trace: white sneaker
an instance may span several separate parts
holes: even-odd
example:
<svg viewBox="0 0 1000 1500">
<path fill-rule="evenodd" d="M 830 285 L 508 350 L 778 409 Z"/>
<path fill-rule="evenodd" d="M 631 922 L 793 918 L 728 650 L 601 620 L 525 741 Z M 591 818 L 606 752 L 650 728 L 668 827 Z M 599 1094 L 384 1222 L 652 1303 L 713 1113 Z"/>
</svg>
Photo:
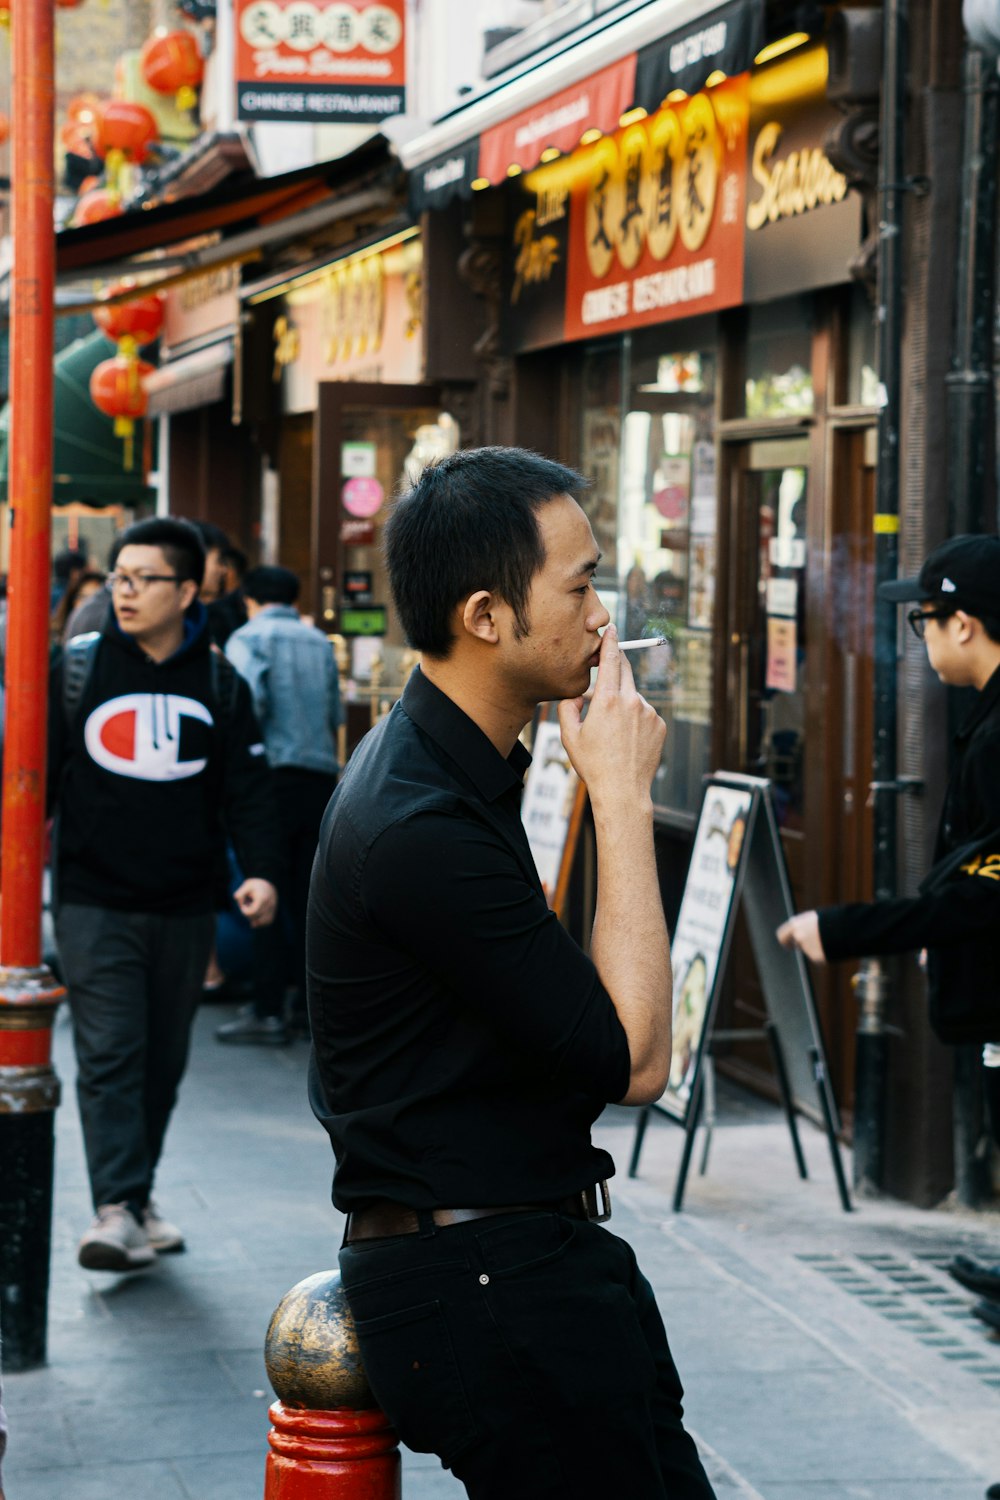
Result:
<svg viewBox="0 0 1000 1500">
<path fill-rule="evenodd" d="M 82 1267 L 92 1270 L 126 1271 L 144 1268 L 156 1262 L 156 1254 L 146 1230 L 123 1203 L 100 1205 L 93 1222 L 81 1240 L 78 1249 L 78 1261 Z"/>
<path fill-rule="evenodd" d="M 155 1252 L 162 1254 L 184 1251 L 185 1241 L 183 1233 L 177 1226 L 162 1218 L 154 1201 L 150 1201 L 143 1213 L 142 1222 L 150 1244 Z"/>
</svg>

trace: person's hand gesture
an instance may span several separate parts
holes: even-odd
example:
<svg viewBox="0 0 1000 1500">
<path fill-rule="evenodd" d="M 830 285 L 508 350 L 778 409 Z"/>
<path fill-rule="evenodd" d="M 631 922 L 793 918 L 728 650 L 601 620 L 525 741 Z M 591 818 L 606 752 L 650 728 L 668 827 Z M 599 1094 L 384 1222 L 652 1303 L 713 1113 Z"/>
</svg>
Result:
<svg viewBox="0 0 1000 1500">
<path fill-rule="evenodd" d="M 274 885 L 269 881 L 258 878 L 245 879 L 234 894 L 234 899 L 241 913 L 246 917 L 251 927 L 263 927 L 273 922 L 277 910 L 278 894 Z"/>
<path fill-rule="evenodd" d="M 826 964 L 826 956 L 823 948 L 819 925 L 818 914 L 814 909 L 793 916 L 781 925 L 776 932 L 777 941 L 786 949 L 798 948 L 812 962 L 819 965 Z"/>
</svg>

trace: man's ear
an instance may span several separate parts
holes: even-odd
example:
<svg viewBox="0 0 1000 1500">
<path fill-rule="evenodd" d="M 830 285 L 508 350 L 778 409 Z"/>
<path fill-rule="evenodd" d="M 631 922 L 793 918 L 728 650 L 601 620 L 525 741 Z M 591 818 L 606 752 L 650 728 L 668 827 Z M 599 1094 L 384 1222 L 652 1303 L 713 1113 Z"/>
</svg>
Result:
<svg viewBox="0 0 1000 1500">
<path fill-rule="evenodd" d="M 462 626 L 467 633 L 488 644 L 496 644 L 499 640 L 499 633 L 495 614 L 497 602 L 496 597 L 488 591 L 480 590 L 468 597 L 462 610 Z"/>
<path fill-rule="evenodd" d="M 972 616 L 960 609 L 955 611 L 955 618 L 959 623 L 959 641 L 964 643 L 971 639 L 975 631 L 975 622 Z"/>
<path fill-rule="evenodd" d="M 199 595 L 199 585 L 192 580 L 186 580 L 179 585 L 179 593 L 183 610 L 185 611 Z"/>
</svg>

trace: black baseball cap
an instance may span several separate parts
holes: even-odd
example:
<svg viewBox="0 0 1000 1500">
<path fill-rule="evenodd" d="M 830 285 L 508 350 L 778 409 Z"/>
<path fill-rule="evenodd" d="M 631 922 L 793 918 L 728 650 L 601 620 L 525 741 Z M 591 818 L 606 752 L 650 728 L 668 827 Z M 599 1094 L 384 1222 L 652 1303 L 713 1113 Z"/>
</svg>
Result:
<svg viewBox="0 0 1000 1500">
<path fill-rule="evenodd" d="M 953 537 L 929 555 L 916 576 L 881 584 L 877 590 L 879 597 L 895 602 L 919 601 L 955 610 L 962 609 L 973 615 L 987 613 L 1000 616 L 1000 536 L 967 534 Z"/>
</svg>

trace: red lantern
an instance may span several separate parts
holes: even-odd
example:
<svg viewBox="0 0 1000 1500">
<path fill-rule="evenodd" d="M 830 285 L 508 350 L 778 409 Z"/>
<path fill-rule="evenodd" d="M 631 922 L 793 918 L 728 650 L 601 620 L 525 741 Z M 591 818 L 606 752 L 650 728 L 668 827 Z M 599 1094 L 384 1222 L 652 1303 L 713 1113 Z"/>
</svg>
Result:
<svg viewBox="0 0 1000 1500">
<path fill-rule="evenodd" d="M 0 144 L 6 142 L 10 134 L 10 124 L 9 117 L 4 113 L 0 112 Z"/>
<path fill-rule="evenodd" d="M 97 154 L 103 158 L 113 153 L 137 163 L 143 162 L 150 146 L 158 137 L 158 125 L 151 111 L 141 104 L 119 99 L 110 99 L 99 104 L 95 111 L 93 142 Z"/>
<path fill-rule="evenodd" d="M 101 412 L 114 419 L 114 433 L 125 440 L 124 467 L 131 469 L 133 460 L 133 431 L 135 421 L 145 415 L 148 399 L 143 382 L 155 370 L 152 365 L 132 355 L 120 353 L 114 357 L 103 361 L 95 367 L 90 378 L 89 387 L 91 398 Z"/>
<path fill-rule="evenodd" d="M 150 343 L 157 337 L 162 326 L 164 313 L 162 296 L 154 294 L 137 296 L 126 302 L 119 302 L 96 308 L 93 313 L 94 321 L 107 336 L 115 341 L 130 340 L 134 348 Z M 127 290 L 127 286 L 121 285 L 111 288 L 111 296 Z"/>
<path fill-rule="evenodd" d="M 204 72 L 204 62 L 194 36 L 187 30 L 180 29 L 172 32 L 157 32 L 146 41 L 140 55 L 140 64 L 143 77 L 148 86 L 156 92 L 174 95 L 178 109 L 191 109 L 196 102 L 195 89 L 201 84 Z"/>
<path fill-rule="evenodd" d="M 95 188 L 79 196 L 72 220 L 73 227 L 99 222 L 119 215 L 123 212 L 119 195 L 107 189 Z"/>
<path fill-rule="evenodd" d="M 93 92 L 83 92 L 72 97 L 67 106 L 67 119 L 86 127 L 92 125 L 96 115 L 96 111 L 102 102 L 101 96 Z"/>
</svg>

